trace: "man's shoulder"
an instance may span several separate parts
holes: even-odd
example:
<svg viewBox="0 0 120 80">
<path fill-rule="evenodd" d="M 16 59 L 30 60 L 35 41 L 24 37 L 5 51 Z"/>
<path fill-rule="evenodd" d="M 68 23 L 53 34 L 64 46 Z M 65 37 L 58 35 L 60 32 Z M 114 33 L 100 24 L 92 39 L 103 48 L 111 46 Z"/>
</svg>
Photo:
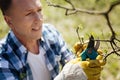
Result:
<svg viewBox="0 0 120 80">
<path fill-rule="evenodd" d="M 54 28 L 55 29 L 54 25 L 53 25 L 49 23 L 43 23 L 43 28 Z"/>
<path fill-rule="evenodd" d="M 7 63 L 8 65 L 8 61 L 4 58 L 3 54 L 5 53 L 5 46 L 4 48 L 6 37 L 3 37 L 5 38 L 0 39 L 0 60 L 1 66 L 0 67 L 8 67 Z"/>
<path fill-rule="evenodd" d="M 7 37 L 5 36 L 4 38 L 0 39 L 0 53 L 1 55 L 4 51 L 5 52 L 6 45 L 6 41 Z"/>
<path fill-rule="evenodd" d="M 54 25 L 48 23 L 44 23 L 46 24 L 43 24 L 43 32 L 47 32 L 50 33 L 50 32 L 55 34 L 55 32 L 59 32 L 58 31 Z"/>
<path fill-rule="evenodd" d="M 55 38 L 59 37 L 59 33 L 60 34 L 58 30 L 51 24 L 46 23 L 48 24 L 43 24 L 43 28 L 42 33 L 43 37 L 48 38 Z"/>
</svg>

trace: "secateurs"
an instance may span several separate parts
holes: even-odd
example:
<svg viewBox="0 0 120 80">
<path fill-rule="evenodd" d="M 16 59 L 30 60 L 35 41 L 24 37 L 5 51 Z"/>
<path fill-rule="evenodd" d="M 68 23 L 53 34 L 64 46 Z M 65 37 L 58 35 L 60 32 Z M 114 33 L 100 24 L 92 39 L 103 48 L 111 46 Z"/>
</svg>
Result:
<svg viewBox="0 0 120 80">
<path fill-rule="evenodd" d="M 91 60 L 95 60 L 98 55 L 98 52 L 97 51 L 99 47 L 100 43 L 100 41 L 97 41 L 95 46 L 95 44 L 94 37 L 91 35 L 89 39 L 88 45 L 86 49 L 80 54 L 82 61 L 84 61 L 88 58 Z"/>
</svg>

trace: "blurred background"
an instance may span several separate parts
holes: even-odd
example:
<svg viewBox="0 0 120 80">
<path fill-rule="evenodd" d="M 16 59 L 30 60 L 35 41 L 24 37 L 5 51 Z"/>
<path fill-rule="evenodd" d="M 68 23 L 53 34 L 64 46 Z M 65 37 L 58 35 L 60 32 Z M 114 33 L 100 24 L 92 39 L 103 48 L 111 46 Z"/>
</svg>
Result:
<svg viewBox="0 0 120 80">
<path fill-rule="evenodd" d="M 92 15 L 84 13 L 77 13 L 72 15 L 66 16 L 65 14 L 65 10 L 63 9 L 53 7 L 48 5 L 45 0 L 41 0 L 43 7 L 44 22 L 47 23 L 53 24 L 62 35 L 64 39 L 68 45 L 69 48 L 72 49 L 72 47 L 75 43 L 79 41 L 78 37 L 77 36 L 76 29 L 79 25 L 79 35 L 84 38 L 85 41 L 88 40 L 90 34 L 94 34 L 92 35 L 96 38 L 94 39 L 109 39 L 111 35 L 111 33 L 106 21 L 104 17 L 102 16 Z M 101 75 L 101 80 L 120 80 L 120 57 L 115 55 L 116 54 L 113 54 L 108 57 L 107 64 L 105 65 Z M 82 9 L 98 11 L 103 11 L 108 9 L 109 5 L 118 0 L 71 0 L 74 5 L 78 8 Z M 120 39 L 120 20 L 119 22 L 120 16 L 120 4 L 119 6 L 115 7 L 110 14 L 109 13 L 111 23 L 113 28 L 117 35 L 117 38 Z M 1 39 L 8 33 L 9 29 L 9 28 L 5 22 L 2 15 L 1 16 L 1 11 L 0 13 L 0 39 Z M 100 48 L 103 50 L 105 54 L 111 50 L 110 45 L 109 43 L 101 42 Z M 62 5 L 60 6 L 70 7 L 70 5 L 63 0 L 50 0 L 52 3 Z"/>
</svg>

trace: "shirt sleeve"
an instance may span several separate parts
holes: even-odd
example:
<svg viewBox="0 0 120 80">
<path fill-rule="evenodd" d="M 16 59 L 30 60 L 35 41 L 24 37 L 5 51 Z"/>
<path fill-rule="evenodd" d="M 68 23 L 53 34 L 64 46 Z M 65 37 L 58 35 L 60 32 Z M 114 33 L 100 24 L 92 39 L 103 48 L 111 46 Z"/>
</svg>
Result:
<svg viewBox="0 0 120 80">
<path fill-rule="evenodd" d="M 60 47 L 61 47 L 60 51 L 61 57 L 61 63 L 64 67 L 64 63 L 65 65 L 66 63 L 67 62 L 74 58 L 75 57 L 68 47 L 66 43 L 62 37 L 61 34 L 57 34 L 59 35 L 58 39 L 59 38 Z"/>
<path fill-rule="evenodd" d="M 4 59 L 0 56 L 0 80 L 18 80 L 18 76 L 17 71 L 13 68 L 12 67 L 8 61 Z"/>
<path fill-rule="evenodd" d="M 53 31 L 53 33 L 56 37 L 57 38 L 57 42 L 59 45 L 60 50 L 58 51 L 61 56 L 61 58 L 60 62 L 63 67 L 66 63 L 67 62 L 74 58 L 75 58 L 75 56 L 70 50 L 67 45 L 62 36 L 56 29 L 52 24 L 51 26 L 51 31 Z"/>
</svg>

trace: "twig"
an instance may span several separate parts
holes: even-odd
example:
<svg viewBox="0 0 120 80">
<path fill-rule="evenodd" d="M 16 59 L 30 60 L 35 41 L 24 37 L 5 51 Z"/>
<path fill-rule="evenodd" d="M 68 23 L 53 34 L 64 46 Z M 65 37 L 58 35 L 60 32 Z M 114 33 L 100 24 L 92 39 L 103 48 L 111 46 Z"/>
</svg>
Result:
<svg viewBox="0 0 120 80">
<path fill-rule="evenodd" d="M 118 50 L 116 49 L 120 48 L 115 42 L 115 41 L 119 43 L 120 43 L 120 40 L 116 38 L 116 34 L 111 24 L 109 16 L 110 12 L 117 6 L 120 4 L 120 0 L 117 1 L 111 4 L 107 10 L 103 11 L 94 11 L 86 10 L 74 7 L 76 6 L 72 4 L 74 3 L 71 2 L 71 0 L 65 0 L 67 3 L 71 5 L 71 7 L 70 8 L 55 4 L 52 3 L 48 0 L 46 0 L 49 6 L 51 6 L 59 8 L 66 10 L 65 15 L 70 15 L 78 13 L 78 12 L 85 13 L 93 15 L 100 15 L 104 16 L 105 20 L 106 18 L 107 24 L 112 34 L 109 40 L 100 40 L 98 41 L 109 42 L 113 51 L 108 54 L 107 54 L 105 58 L 106 58 L 113 53 L 114 53 L 119 56 L 120 56 L 120 53 L 118 53 L 120 50 L 120 49 Z M 79 36 L 78 30 L 77 32 L 78 36 Z M 80 41 L 81 41 L 80 38 L 81 37 L 78 37 Z M 97 41 L 99 40 L 94 40 Z"/>
</svg>

